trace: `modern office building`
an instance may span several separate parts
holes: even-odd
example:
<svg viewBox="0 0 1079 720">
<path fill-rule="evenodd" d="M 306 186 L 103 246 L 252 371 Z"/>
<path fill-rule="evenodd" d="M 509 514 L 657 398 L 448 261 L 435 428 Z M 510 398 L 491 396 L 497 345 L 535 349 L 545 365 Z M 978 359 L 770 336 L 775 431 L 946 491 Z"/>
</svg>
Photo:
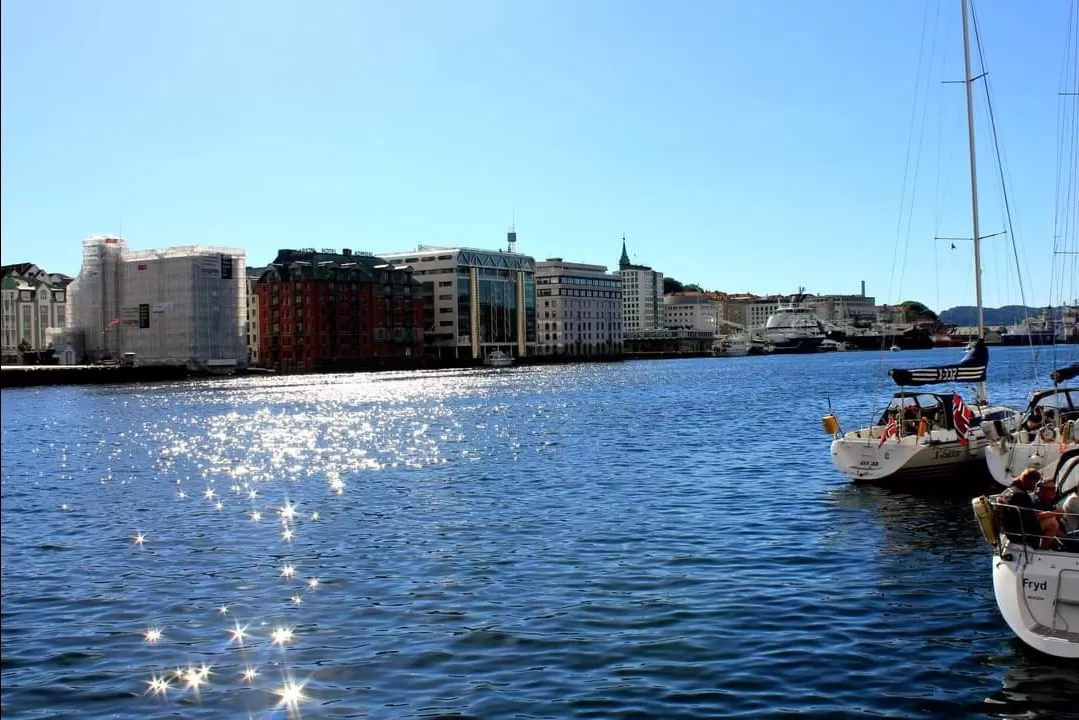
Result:
<svg viewBox="0 0 1079 720">
<path fill-rule="evenodd" d="M 623 314 L 622 279 L 618 274 L 608 273 L 606 266 L 565 262 L 559 257 L 536 263 L 536 297 L 537 353 L 543 355 L 572 355 L 576 356 L 619 355 L 623 353 Z"/>
<path fill-rule="evenodd" d="M 535 262 L 533 258 L 516 252 L 516 233 L 511 231 L 508 236 L 508 248 L 505 252 L 468 248 L 438 248 L 423 245 L 415 251 L 383 253 L 392 264 L 410 266 L 416 279 L 423 285 L 424 298 L 428 299 L 424 320 L 426 344 L 429 352 L 443 358 L 479 359 L 496 350 L 518 357 L 536 354 L 536 311 Z"/>
</svg>

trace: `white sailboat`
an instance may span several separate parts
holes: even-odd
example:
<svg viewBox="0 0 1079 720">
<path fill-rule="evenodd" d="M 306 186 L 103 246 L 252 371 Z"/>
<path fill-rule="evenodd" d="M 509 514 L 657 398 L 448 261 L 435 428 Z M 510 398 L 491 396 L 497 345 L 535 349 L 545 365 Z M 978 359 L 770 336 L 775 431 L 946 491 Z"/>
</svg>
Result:
<svg viewBox="0 0 1079 720">
<path fill-rule="evenodd" d="M 1002 486 L 1009 486 L 1015 477 L 1028 467 L 1038 468 L 1043 475 L 1054 474 L 1061 456 L 1070 450 L 1079 448 L 1079 386 L 1062 386 L 1058 384 L 1079 376 L 1079 362 L 1056 370 L 1049 374 L 1054 384 L 1052 388 L 1035 390 L 1031 395 L 1020 427 L 1010 432 L 1003 427 L 992 423 L 984 428 L 989 443 L 985 451 L 986 462 L 993 479 Z"/>
<path fill-rule="evenodd" d="M 1008 507 L 994 502 L 995 498 L 982 496 L 972 501 L 974 513 L 986 539 L 993 548 L 992 568 L 995 599 L 1004 620 L 1017 637 L 1030 647 L 1043 653 L 1062 658 L 1079 659 L 1079 535 L 1069 538 L 1043 541 L 1041 528 L 1023 529 L 1024 534 L 1004 534 L 1001 527 L 1002 509 Z M 1053 478 L 1059 497 L 1079 491 L 1079 449 L 1065 454 L 1057 467 Z"/>
<path fill-rule="evenodd" d="M 962 0 L 964 61 L 970 180 L 975 296 L 978 313 L 978 341 L 959 364 L 911 369 L 894 369 L 888 372 L 901 390 L 894 394 L 884 412 L 873 425 L 843 433 L 834 414 L 825 415 L 822 422 L 825 432 L 832 434 L 831 457 L 835 468 L 855 482 L 888 485 L 930 484 L 935 489 L 944 489 L 958 480 L 984 473 L 984 450 L 987 442 L 981 425 L 992 421 L 1009 433 L 1018 426 L 1019 414 L 1015 409 L 988 403 L 985 381 L 989 356 L 984 341 L 985 333 L 980 264 L 980 233 L 972 90 L 966 0 Z M 954 390 L 950 394 L 922 393 L 913 388 L 956 382 L 977 382 L 977 399 L 968 407 Z"/>
</svg>

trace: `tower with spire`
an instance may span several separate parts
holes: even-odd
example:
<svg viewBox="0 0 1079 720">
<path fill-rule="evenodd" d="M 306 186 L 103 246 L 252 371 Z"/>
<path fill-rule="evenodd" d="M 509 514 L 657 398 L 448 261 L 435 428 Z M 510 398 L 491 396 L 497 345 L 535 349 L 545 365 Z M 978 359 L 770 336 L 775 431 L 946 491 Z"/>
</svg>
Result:
<svg viewBox="0 0 1079 720">
<path fill-rule="evenodd" d="M 627 267 L 632 264 L 628 255 L 626 244 L 625 236 L 623 233 L 622 242 L 622 251 L 621 256 L 619 260 L 619 267 L 623 268 Z"/>
</svg>

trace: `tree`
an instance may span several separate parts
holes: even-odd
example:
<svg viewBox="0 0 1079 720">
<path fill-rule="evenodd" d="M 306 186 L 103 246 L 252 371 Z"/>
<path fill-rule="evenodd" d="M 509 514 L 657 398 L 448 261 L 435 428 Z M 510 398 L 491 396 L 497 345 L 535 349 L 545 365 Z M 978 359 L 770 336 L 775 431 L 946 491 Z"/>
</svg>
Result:
<svg viewBox="0 0 1079 720">
<path fill-rule="evenodd" d="M 913 319 L 923 319 L 937 321 L 939 316 L 922 303 L 918 301 L 909 300 L 899 304 L 903 309 L 906 316 Z"/>
<path fill-rule="evenodd" d="M 685 287 L 682 283 L 671 277 L 664 277 L 663 284 L 663 290 L 664 294 L 667 294 L 684 291 Z"/>
<path fill-rule="evenodd" d="M 24 338 L 18 343 L 18 351 L 21 353 L 26 353 L 31 351 L 32 347 L 31 343 L 28 339 Z"/>
</svg>

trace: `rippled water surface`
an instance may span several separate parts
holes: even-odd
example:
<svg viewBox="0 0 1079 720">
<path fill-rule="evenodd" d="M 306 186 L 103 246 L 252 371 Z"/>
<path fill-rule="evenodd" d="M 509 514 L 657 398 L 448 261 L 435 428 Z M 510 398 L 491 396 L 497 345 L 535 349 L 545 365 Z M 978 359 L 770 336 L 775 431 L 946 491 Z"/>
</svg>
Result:
<svg viewBox="0 0 1079 720">
<path fill-rule="evenodd" d="M 951 362 L 961 351 L 686 360 L 476 371 L 236 379 L 172 385 L 3 390 L 2 398 L 2 712 L 10 718 L 425 717 L 768 717 L 793 712 L 815 717 L 1079 717 L 1079 668 L 1030 653 L 1008 631 L 993 602 L 989 554 L 964 498 L 920 497 L 853 487 L 833 470 L 819 422 L 829 399 L 846 427 L 869 418 L 873 400 L 891 391 L 876 374 L 880 363 Z M 1033 381 L 1028 350 L 993 350 L 992 399 L 1021 404 Z"/>
</svg>

